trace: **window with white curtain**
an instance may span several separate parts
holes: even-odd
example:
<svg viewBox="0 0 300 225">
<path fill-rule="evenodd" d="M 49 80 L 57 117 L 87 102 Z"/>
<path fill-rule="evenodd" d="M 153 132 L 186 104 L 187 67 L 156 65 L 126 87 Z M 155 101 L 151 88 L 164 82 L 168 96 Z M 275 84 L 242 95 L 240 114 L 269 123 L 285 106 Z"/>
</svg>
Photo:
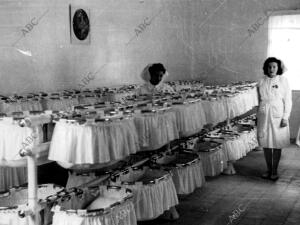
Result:
<svg viewBox="0 0 300 225">
<path fill-rule="evenodd" d="M 300 90 L 300 11 L 289 11 L 279 12 L 281 11 L 272 13 L 269 19 L 269 37 L 268 56 L 273 56 L 282 60 L 285 65 L 287 69 L 285 75 L 289 81 L 292 90 Z"/>
</svg>

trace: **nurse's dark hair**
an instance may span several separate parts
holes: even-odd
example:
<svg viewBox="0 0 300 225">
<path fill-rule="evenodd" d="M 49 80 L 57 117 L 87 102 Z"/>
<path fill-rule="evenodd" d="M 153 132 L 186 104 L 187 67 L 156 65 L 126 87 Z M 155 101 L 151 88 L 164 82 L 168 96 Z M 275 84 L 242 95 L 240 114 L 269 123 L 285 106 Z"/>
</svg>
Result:
<svg viewBox="0 0 300 225">
<path fill-rule="evenodd" d="M 268 75 L 268 69 L 269 63 L 275 62 L 276 64 L 277 62 L 278 68 L 277 75 L 282 75 L 285 70 L 285 68 L 281 60 L 278 59 L 274 57 L 270 57 L 266 59 L 263 65 L 263 70 L 265 75 Z"/>
<path fill-rule="evenodd" d="M 159 63 L 156 63 L 152 64 L 149 68 L 149 72 L 151 76 L 156 74 L 158 72 L 162 71 L 164 74 L 166 71 L 166 70 L 164 66 L 162 65 L 164 64 Z"/>
</svg>

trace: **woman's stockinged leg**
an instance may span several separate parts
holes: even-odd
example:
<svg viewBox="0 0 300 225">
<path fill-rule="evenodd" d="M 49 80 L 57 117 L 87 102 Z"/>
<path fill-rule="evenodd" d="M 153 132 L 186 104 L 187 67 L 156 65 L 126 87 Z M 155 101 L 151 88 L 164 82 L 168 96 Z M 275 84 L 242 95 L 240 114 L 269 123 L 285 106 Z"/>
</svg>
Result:
<svg viewBox="0 0 300 225">
<path fill-rule="evenodd" d="M 272 172 L 272 176 L 274 179 L 278 179 L 277 171 L 278 169 L 279 163 L 281 156 L 281 149 L 274 149 L 273 154 L 273 161 Z"/>
<path fill-rule="evenodd" d="M 264 148 L 264 155 L 267 166 L 267 172 L 261 176 L 264 178 L 268 178 L 270 177 L 272 173 L 273 163 L 273 149 L 269 148 Z"/>
<path fill-rule="evenodd" d="M 273 155 L 273 149 L 269 148 L 264 148 L 264 154 L 267 166 L 268 172 L 270 172 L 271 174 L 272 170 L 272 165 L 273 161 L 272 163 Z"/>
</svg>

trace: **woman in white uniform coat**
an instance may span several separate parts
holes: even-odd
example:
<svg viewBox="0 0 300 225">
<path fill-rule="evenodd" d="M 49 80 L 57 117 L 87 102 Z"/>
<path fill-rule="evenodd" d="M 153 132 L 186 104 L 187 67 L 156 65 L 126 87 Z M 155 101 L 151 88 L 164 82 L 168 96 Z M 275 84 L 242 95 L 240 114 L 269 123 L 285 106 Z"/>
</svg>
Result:
<svg viewBox="0 0 300 225">
<path fill-rule="evenodd" d="M 141 78 L 145 81 L 145 84 L 140 87 L 137 92 L 137 95 L 149 95 L 165 93 L 174 93 L 174 91 L 172 87 L 164 83 L 163 84 L 164 79 L 168 76 L 168 73 L 162 63 L 154 63 L 154 64 L 150 64 L 145 67 L 141 74 Z"/>
<path fill-rule="evenodd" d="M 260 146 L 264 148 L 264 154 L 268 170 L 262 177 L 267 179 L 276 180 L 278 179 L 277 169 L 278 167 L 281 155 L 281 149 L 287 147 L 290 143 L 289 123 L 288 122 L 292 106 L 291 93 L 287 79 L 281 75 L 283 74 L 283 65 L 281 61 L 273 57 L 269 57 L 264 63 L 263 70 L 266 76 L 258 82 L 259 106 L 257 116 L 258 121 L 257 125 L 258 133 L 258 139 Z"/>
</svg>

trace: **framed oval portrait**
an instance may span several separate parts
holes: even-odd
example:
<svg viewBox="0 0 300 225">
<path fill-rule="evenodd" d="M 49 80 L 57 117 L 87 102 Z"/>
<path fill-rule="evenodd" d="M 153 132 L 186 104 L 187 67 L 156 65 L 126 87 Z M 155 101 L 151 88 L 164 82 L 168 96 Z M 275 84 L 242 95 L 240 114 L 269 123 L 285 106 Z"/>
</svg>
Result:
<svg viewBox="0 0 300 225">
<path fill-rule="evenodd" d="M 74 44 L 90 44 L 90 24 L 89 9 L 87 9 L 83 7 L 75 7 L 70 5 L 70 21 L 71 39 L 71 43 Z"/>
</svg>

